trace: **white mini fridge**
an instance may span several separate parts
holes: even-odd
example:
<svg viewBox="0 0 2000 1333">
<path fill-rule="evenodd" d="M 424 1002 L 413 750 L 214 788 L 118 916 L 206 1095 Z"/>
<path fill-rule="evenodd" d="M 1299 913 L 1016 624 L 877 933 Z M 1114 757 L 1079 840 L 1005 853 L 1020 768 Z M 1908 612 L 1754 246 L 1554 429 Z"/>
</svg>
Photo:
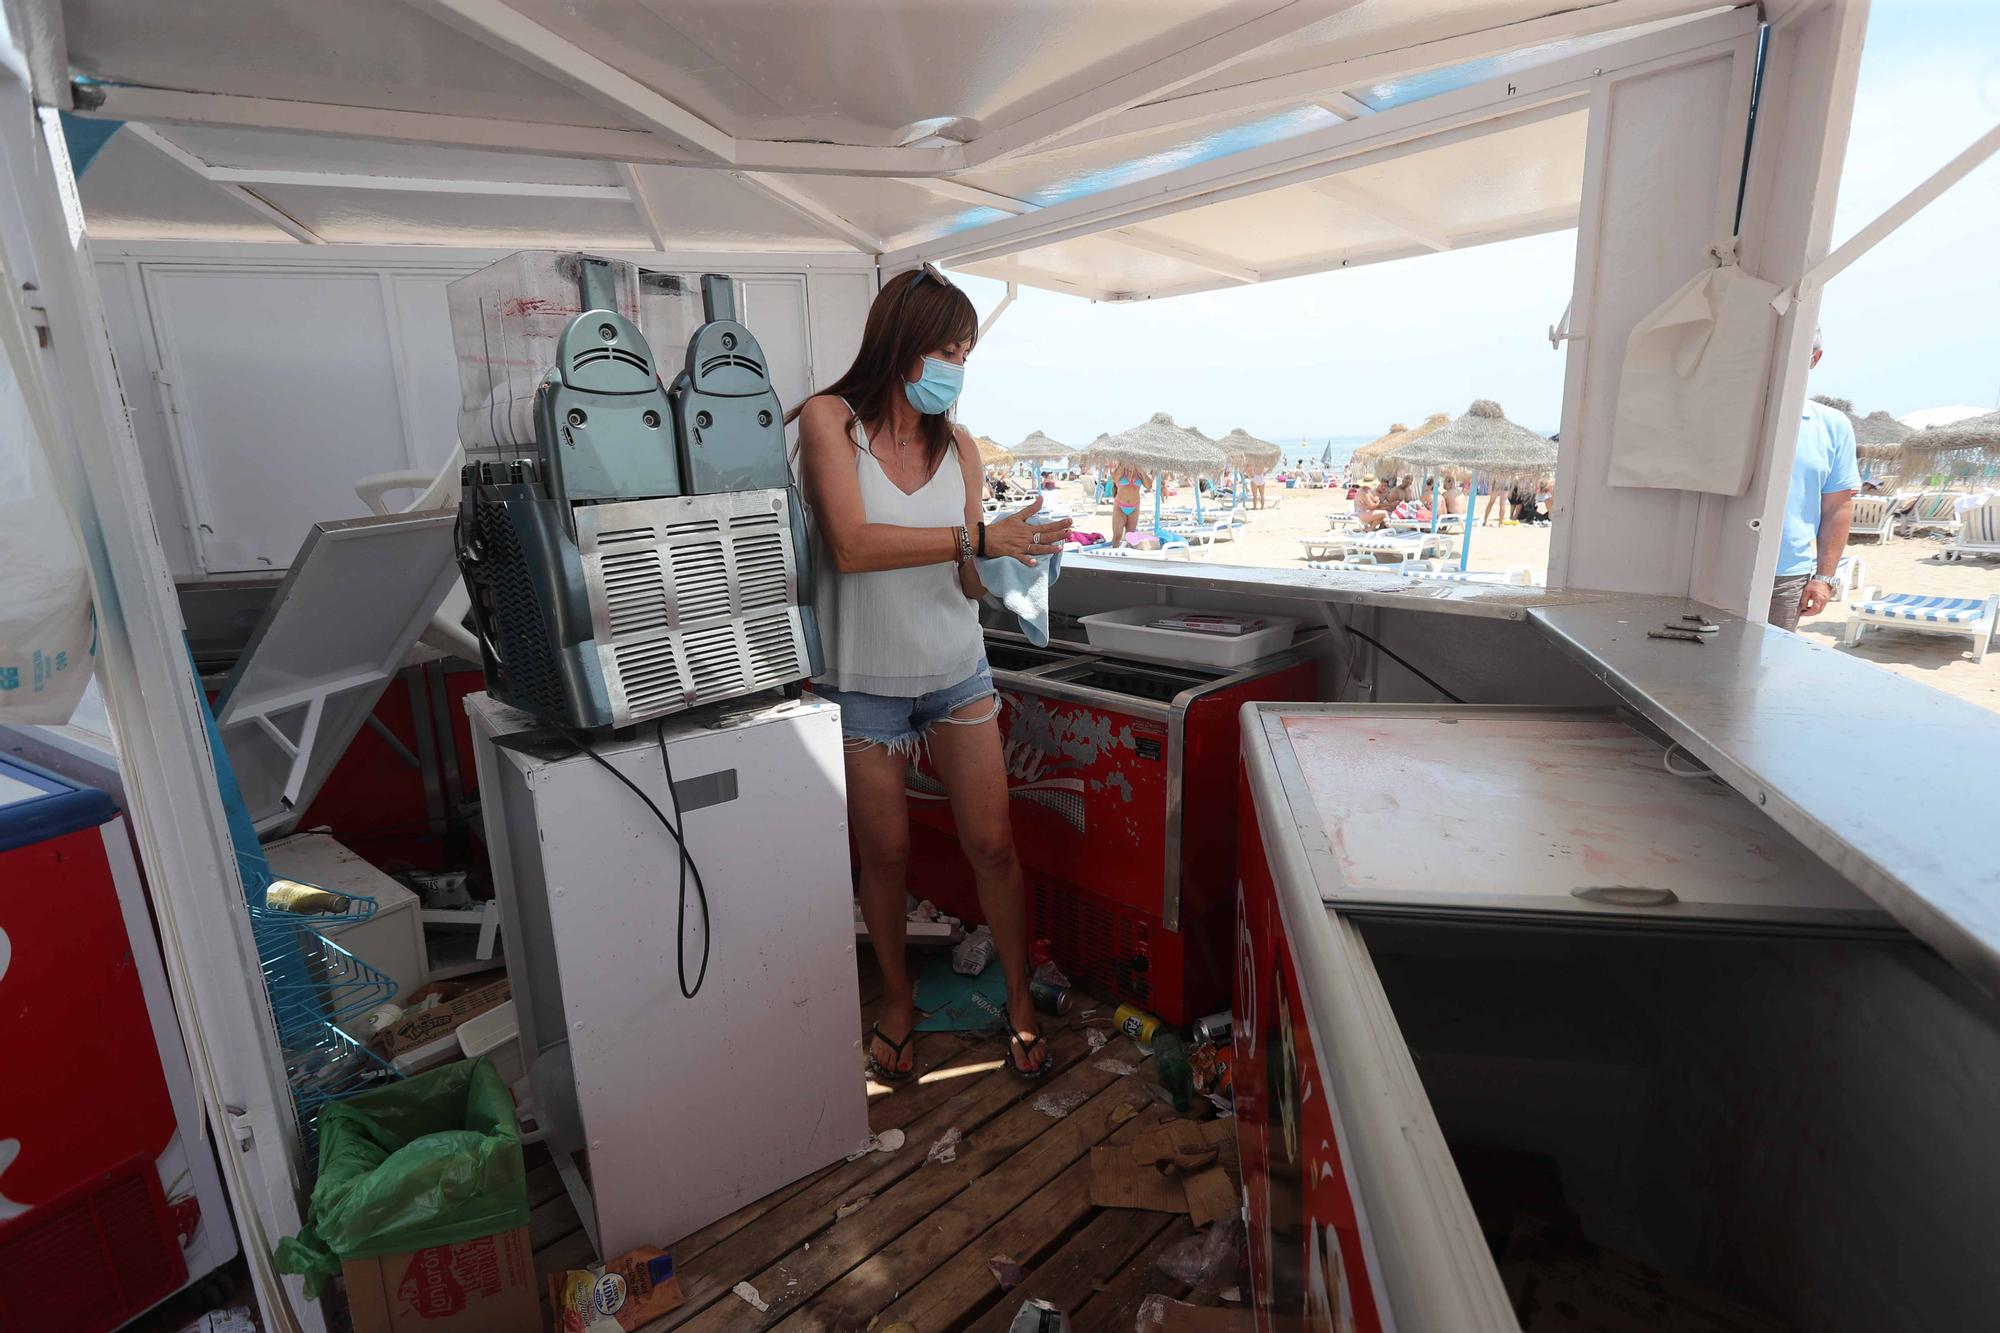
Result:
<svg viewBox="0 0 2000 1333">
<path fill-rule="evenodd" d="M 1878 1333 L 2000 1325 L 2000 1135 L 2000 1009 L 1755 806 L 1619 713 L 1459 706 L 1267 704 L 1244 711 L 1234 1079 L 1248 1209 L 1253 1299 L 1260 1328 L 1608 1333 Z"/>
<path fill-rule="evenodd" d="M 587 1162 L 588 1191 L 578 1210 L 602 1257 L 674 1241 L 789 1182 L 859 1150 L 867 1136 L 838 709 L 812 700 L 720 705 L 590 739 L 595 759 L 521 712 L 478 693 L 467 698 L 485 828 L 528 1080 L 552 1150 Z M 609 765 L 674 818 L 665 775 L 670 763 L 680 825 L 707 895 L 707 931 L 692 873 L 683 900 L 679 854 L 658 817 L 605 766 Z M 708 964 L 693 999 L 682 994 L 699 973 L 705 943 Z"/>
</svg>

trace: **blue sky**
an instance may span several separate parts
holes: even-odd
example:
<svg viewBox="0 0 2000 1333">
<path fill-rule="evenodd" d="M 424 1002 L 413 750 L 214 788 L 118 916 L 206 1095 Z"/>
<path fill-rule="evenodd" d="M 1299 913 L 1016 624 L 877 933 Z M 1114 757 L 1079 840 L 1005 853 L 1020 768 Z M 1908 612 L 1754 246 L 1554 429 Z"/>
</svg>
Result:
<svg viewBox="0 0 2000 1333">
<path fill-rule="evenodd" d="M 1078 444 L 1162 410 L 1214 434 L 1239 426 L 1265 437 L 1380 434 L 1393 419 L 1414 422 L 1430 411 L 1461 412 L 1473 397 L 1495 397 L 1515 420 L 1550 431 L 1559 425 L 1564 356 L 1550 349 L 1544 333 L 1567 303 L 1574 260 L 1574 232 L 1185 298 L 1112 306 L 1024 288 L 969 365 L 961 419 L 1009 445 L 1036 428 Z M 1831 283 L 1821 309 L 1828 351 L 1811 387 L 1897 414 L 1940 404 L 2000 405 L 2000 161 L 1988 162 Z M 2000 120 L 2000 0 L 1874 0 L 1834 232 L 1836 245 Z M 1001 283 L 961 277 L 983 312 L 999 301 Z"/>
</svg>

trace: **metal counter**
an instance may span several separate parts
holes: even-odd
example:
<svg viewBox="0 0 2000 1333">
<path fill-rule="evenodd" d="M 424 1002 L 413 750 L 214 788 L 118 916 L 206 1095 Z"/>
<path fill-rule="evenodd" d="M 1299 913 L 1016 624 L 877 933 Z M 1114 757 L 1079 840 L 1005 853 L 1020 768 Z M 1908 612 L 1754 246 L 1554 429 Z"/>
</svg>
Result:
<svg viewBox="0 0 2000 1333">
<path fill-rule="evenodd" d="M 1983 835 L 2000 806 L 2000 716 L 1815 641 L 1752 623 L 1691 601 L 1606 592 L 1433 583 L 1382 573 L 1258 569 L 1209 564 L 1066 559 L 1065 582 L 1072 588 L 1108 581 L 1200 596 L 1260 597 L 1316 604 L 1310 619 L 1324 619 L 1339 605 L 1523 622 L 1722 777 L 1989 993 L 2000 997 L 2000 861 Z M 1697 610 L 1721 626 L 1706 644 L 1647 639 L 1645 631 Z"/>
</svg>

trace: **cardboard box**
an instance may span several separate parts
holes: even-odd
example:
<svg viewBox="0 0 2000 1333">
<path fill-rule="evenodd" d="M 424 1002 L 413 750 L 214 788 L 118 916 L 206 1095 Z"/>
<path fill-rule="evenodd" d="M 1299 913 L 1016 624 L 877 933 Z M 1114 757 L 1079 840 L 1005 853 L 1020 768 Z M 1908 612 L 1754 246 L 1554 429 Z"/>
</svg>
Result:
<svg viewBox="0 0 2000 1333">
<path fill-rule="evenodd" d="M 421 1004 L 428 993 L 444 995 L 439 1003 L 427 1009 L 409 1008 L 403 1017 L 375 1037 L 373 1044 L 378 1053 L 393 1061 L 408 1052 L 451 1036 L 462 1022 L 498 1007 L 512 998 L 509 983 L 503 974 L 498 979 L 468 987 L 444 984 L 424 987 L 409 998 L 405 1005 Z"/>
<path fill-rule="evenodd" d="M 371 1259 L 349 1260 L 343 1266 L 354 1333 L 541 1333 L 543 1323 L 528 1230 L 524 1227 L 455 1244 Z"/>
</svg>

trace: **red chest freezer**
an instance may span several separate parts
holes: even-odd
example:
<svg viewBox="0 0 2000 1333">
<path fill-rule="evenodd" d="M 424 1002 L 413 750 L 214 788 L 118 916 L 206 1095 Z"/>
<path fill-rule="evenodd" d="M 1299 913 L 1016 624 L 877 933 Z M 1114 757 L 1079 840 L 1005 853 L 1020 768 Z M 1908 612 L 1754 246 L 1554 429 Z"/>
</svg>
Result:
<svg viewBox="0 0 2000 1333">
<path fill-rule="evenodd" d="M 2000 1297 L 1989 1241 L 2000 1225 L 2000 1010 L 1744 797 L 1711 778 L 1670 775 L 1661 745 L 1621 714 L 1511 708 L 1267 704 L 1245 710 L 1234 1078 L 1250 1226 L 1252 1296 L 1260 1329 L 1746 1333 L 1991 1327 Z"/>
<path fill-rule="evenodd" d="M 1130 1002 L 1181 1025 L 1228 1005 L 1239 710 L 1248 701 L 1308 698 L 1316 692 L 1316 662 L 1300 647 L 1234 669 L 1129 660 L 1062 643 L 1038 649 L 1017 635 L 989 630 L 986 649 L 999 691 L 1013 828 L 1029 891 L 1030 928 L 1036 938 L 1047 938 L 1074 981 L 1097 994 Z M 907 790 L 913 816 L 911 889 L 975 920 L 979 915 L 969 867 L 959 851 L 945 790 L 924 756 L 911 766 Z"/>
<path fill-rule="evenodd" d="M 0 1068 L 0 1330 L 111 1329 L 233 1256 L 236 1247 L 123 821 L 108 794 L 17 759 L 0 758 Z"/>
</svg>

